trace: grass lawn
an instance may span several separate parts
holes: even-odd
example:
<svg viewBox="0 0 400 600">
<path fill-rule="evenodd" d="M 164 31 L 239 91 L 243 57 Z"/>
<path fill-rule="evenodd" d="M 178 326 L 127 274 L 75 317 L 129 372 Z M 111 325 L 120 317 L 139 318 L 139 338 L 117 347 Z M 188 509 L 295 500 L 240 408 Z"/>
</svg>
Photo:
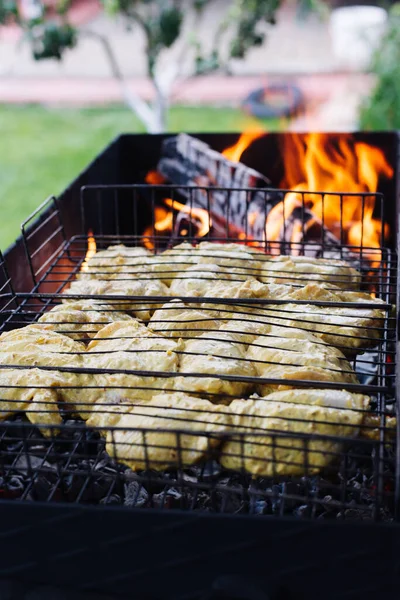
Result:
<svg viewBox="0 0 400 600">
<path fill-rule="evenodd" d="M 94 157 L 110 140 L 121 132 L 144 132 L 143 126 L 125 106 L 87 109 L 50 109 L 39 106 L 2 106 L 0 108 L 0 199 L 1 207 L 0 230 L 0 249 L 4 250 L 17 236 L 21 222 L 47 197 L 52 194 L 57 195 Z M 185 131 L 239 131 L 255 123 L 239 110 L 228 108 L 196 107 L 176 107 L 171 108 L 168 130 L 172 132 Z M 277 129 L 277 122 L 264 122 L 265 130 Z"/>
</svg>

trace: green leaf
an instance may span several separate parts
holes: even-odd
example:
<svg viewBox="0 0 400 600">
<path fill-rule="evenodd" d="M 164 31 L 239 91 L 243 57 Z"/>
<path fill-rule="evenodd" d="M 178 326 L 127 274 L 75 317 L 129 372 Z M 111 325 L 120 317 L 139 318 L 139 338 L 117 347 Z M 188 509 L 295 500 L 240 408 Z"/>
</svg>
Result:
<svg viewBox="0 0 400 600">
<path fill-rule="evenodd" d="M 172 8 L 163 10 L 160 16 L 159 25 L 160 35 L 159 33 L 160 42 L 162 45 L 168 48 L 177 40 L 180 34 L 183 17 L 182 13 L 177 7 L 172 7 Z"/>
<path fill-rule="evenodd" d="M 41 26 L 32 27 L 31 34 L 33 56 L 35 60 L 40 60 L 52 58 L 61 60 L 63 54 L 66 49 L 75 47 L 76 41 L 76 30 L 67 24 L 59 25 L 56 23 L 48 22 Z"/>
<path fill-rule="evenodd" d="M 6 23 L 14 20 L 18 18 L 19 14 L 18 3 L 14 0 L 0 0 L 0 23 Z"/>
</svg>

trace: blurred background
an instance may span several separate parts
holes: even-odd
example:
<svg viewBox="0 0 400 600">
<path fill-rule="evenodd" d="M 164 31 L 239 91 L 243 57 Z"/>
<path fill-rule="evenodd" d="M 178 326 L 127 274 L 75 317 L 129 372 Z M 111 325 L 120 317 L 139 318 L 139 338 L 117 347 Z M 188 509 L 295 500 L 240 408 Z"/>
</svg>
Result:
<svg viewBox="0 0 400 600">
<path fill-rule="evenodd" d="M 400 5 L 393 2 L 350 2 L 306 0 L 0 0 L 0 249 L 4 249 L 16 237 L 21 222 L 50 194 L 58 194 L 111 139 L 122 132 L 164 132 L 242 131 L 248 129 L 303 131 L 339 131 L 400 129 Z"/>
</svg>

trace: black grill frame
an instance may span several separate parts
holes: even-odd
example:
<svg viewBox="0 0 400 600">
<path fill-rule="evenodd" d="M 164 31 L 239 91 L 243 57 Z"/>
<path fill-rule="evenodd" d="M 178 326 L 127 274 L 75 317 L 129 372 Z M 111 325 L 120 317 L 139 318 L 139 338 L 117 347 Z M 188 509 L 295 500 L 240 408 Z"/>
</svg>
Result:
<svg viewBox="0 0 400 600">
<path fill-rule="evenodd" d="M 9 302 L 18 303 L 18 307 L 10 311 L 6 306 L 3 328 L 11 328 L 30 321 L 33 317 L 31 307 L 38 317 L 50 306 L 60 300 L 59 294 L 67 283 L 72 281 L 81 268 L 87 246 L 87 234 L 77 235 L 68 240 L 64 227 L 58 200 L 51 196 L 22 225 L 23 240 L 34 285 L 30 293 L 16 293 L 11 289 Z M 130 243 L 134 245 L 140 243 L 142 237 L 136 230 L 132 236 L 105 234 L 86 219 L 85 206 L 87 194 L 95 194 L 99 215 L 102 211 L 102 193 L 107 198 L 113 197 L 115 222 L 119 222 L 118 193 L 122 193 L 122 201 L 126 203 L 126 192 L 133 198 L 136 205 L 141 194 L 145 193 L 151 197 L 151 209 L 153 214 L 162 197 L 169 196 L 178 197 L 182 187 L 167 186 L 120 185 L 116 186 L 92 186 L 81 188 L 81 228 L 83 232 L 93 227 L 95 236 L 100 249 L 114 243 Z M 389 444 L 385 427 L 385 396 L 392 387 L 390 380 L 383 373 L 377 377 L 378 385 L 358 384 L 294 380 L 287 380 L 286 383 L 301 387 L 307 387 L 333 389 L 345 389 L 356 392 L 376 394 L 376 400 L 381 412 L 380 439 L 376 442 L 361 442 L 372 445 L 373 453 L 379 456 L 376 477 L 378 487 L 373 512 L 373 520 L 382 519 L 380 500 L 387 495 L 393 497 L 393 490 L 386 494 L 383 472 L 384 464 L 388 464 L 384 448 Z M 388 311 L 392 303 L 396 288 L 395 279 L 396 268 L 395 259 L 391 250 L 383 246 L 383 221 L 381 234 L 382 250 L 365 247 L 354 248 L 341 243 L 339 251 L 323 238 L 315 242 L 321 249 L 322 253 L 329 252 L 332 248 L 346 257 L 351 255 L 369 270 L 364 254 L 369 258 L 376 258 L 382 253 L 377 280 L 374 273 L 372 284 L 377 288 L 378 295 L 383 296 L 387 303 L 381 307 Z M 212 304 L 222 304 L 224 309 L 235 307 L 241 311 L 256 304 L 261 312 L 266 309 L 270 311 L 288 302 L 284 300 L 256 300 L 248 299 L 239 301 L 226 299 L 222 302 L 215 298 L 192 298 L 185 298 L 185 303 L 195 310 L 201 301 Z M 394 352 L 386 350 L 390 335 L 393 339 L 394 319 L 387 314 L 384 323 L 382 345 L 384 349 L 379 361 L 381 365 L 386 364 L 387 357 L 394 361 Z M 362 204 L 373 196 L 378 206 L 378 213 L 383 216 L 384 212 L 384 197 L 380 194 L 329 194 L 337 197 L 340 206 L 354 197 L 362 198 Z M 311 516 L 319 515 L 316 507 L 325 504 L 309 481 L 311 492 L 306 492 L 298 497 L 311 506 Z M 28 425 L 19 422 L 16 427 L 21 432 L 22 452 L 26 455 L 33 435 L 33 445 L 37 444 L 36 439 Z M 278 495 L 281 507 L 279 514 L 284 515 L 285 508 L 286 491 L 277 492 L 274 487 L 271 491 L 256 490 L 256 500 L 260 495 L 274 501 Z M 235 493 L 226 484 L 220 488 L 218 482 L 205 483 L 198 480 L 197 490 L 208 489 L 212 498 L 217 493 Z M 346 501 L 347 493 L 345 483 L 346 479 L 342 474 L 340 490 L 341 500 L 335 502 L 344 511 L 355 507 L 354 500 L 350 503 Z M 338 303 L 313 301 L 316 307 L 333 307 L 338 305 L 343 308 L 369 308 L 367 303 Z M 153 228 L 152 235 L 145 238 L 150 241 L 167 247 L 177 241 L 168 236 L 155 236 L 154 218 L 152 222 Z M 170 484 L 181 489 L 189 486 L 183 485 L 182 474 L 168 475 Z M 53 452 L 57 464 L 59 454 L 53 450 L 57 444 L 56 436 L 51 435 L 51 444 L 44 455 L 50 458 Z M 265 190 L 265 199 L 273 193 L 284 199 L 290 191 Z M 280 379 L 257 377 L 257 383 L 274 384 L 281 383 Z M 118 470 L 114 474 L 114 480 L 106 497 L 109 501 L 112 492 L 121 476 Z M 28 466 L 29 476 L 33 483 L 40 475 L 40 469 L 33 469 Z M 85 488 L 90 482 L 90 475 L 86 472 L 86 482 L 76 498 L 78 502 L 82 499 Z M 51 222 L 51 235 L 43 240 L 41 236 L 42 230 Z M 186 430 L 177 431 L 177 454 L 181 457 L 180 437 Z M 132 303 L 144 301 L 142 297 L 127 296 L 123 299 Z M 224 376 L 225 380 L 243 382 L 243 376 Z M 149 482 L 149 475 L 136 476 L 137 483 Z M 107 296 L 107 302 L 122 302 L 119 296 Z M 57 485 L 67 476 L 72 474 L 62 469 Z M 166 297 L 152 297 L 149 302 L 164 302 Z M 275 244 L 269 240 L 264 240 L 265 248 L 270 250 Z M 21 497 L 28 497 L 33 484 L 28 485 Z M 84 372 L 105 373 L 104 369 L 84 369 Z M 34 220 L 45 209 L 46 218 L 38 222 Z M 279 250 L 293 246 L 288 242 L 280 242 Z M 303 192 L 301 196 L 304 211 L 308 192 Z M 298 300 L 293 302 L 300 307 L 309 301 Z M 342 460 L 346 474 L 348 459 L 343 456 Z M 137 375 L 146 376 L 151 374 L 145 371 L 136 371 Z M 163 372 L 155 373 L 151 371 L 152 375 L 163 377 L 167 375 Z M 296 494 L 288 494 L 288 501 L 294 501 Z M 391 511 L 394 516 L 396 509 L 391 498 Z M 252 190 L 233 190 L 248 195 Z M 92 209 L 87 212 L 93 220 L 95 213 Z M 57 486 L 50 493 L 48 499 L 53 498 Z M 188 508 L 186 501 L 180 504 L 180 508 Z M 188 205 L 192 210 L 193 204 L 190 195 Z M 146 447 L 146 431 L 143 431 L 143 440 Z M 250 495 L 250 513 L 254 503 Z M 228 194 L 233 191 L 225 189 L 219 191 Z M 189 241 L 198 241 L 194 236 L 189 236 Z M 118 431 L 118 428 L 108 427 L 108 431 Z M 304 463 L 305 473 L 308 473 L 308 464 Z M 302 248 L 302 243 L 297 243 L 295 249 Z M 307 462 L 308 451 L 304 451 L 304 458 Z M 47 260 L 43 261 L 43 252 L 47 254 Z M 243 242 L 258 241 L 245 238 Z M 72 373 L 74 368 L 69 368 L 65 370 Z M 205 377 L 201 374 L 195 373 L 191 375 Z M 340 222 L 341 239 L 343 226 Z M 211 195 L 213 190 L 207 190 L 207 194 Z M 103 454 L 101 450 L 95 461 Z M 228 238 L 223 241 L 238 241 Z M 18 454 L 13 461 L 18 463 Z M 325 488 L 329 490 L 329 481 Z M 394 493 L 398 499 L 398 490 Z M 80 295 L 76 299 L 85 298 Z M 92 295 L 87 299 L 95 299 Z M 35 245 L 35 239 L 40 242 Z M 194 193 L 197 189 L 189 190 Z M 137 214 L 137 207 L 133 212 Z M 331 505 L 335 505 L 334 498 Z"/>
</svg>

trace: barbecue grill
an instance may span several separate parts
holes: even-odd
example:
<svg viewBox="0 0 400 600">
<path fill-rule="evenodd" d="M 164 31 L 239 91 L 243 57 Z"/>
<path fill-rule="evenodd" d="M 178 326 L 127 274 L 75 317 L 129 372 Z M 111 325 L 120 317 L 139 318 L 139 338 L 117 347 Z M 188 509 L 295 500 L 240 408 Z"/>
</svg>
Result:
<svg viewBox="0 0 400 600">
<path fill-rule="evenodd" d="M 157 165 L 164 144 L 170 149 L 170 139 L 155 135 L 153 146 L 142 136 L 121 137 L 59 198 L 50 197 L 22 225 L 22 236 L 0 261 L 2 332 L 10 331 L 35 323 L 66 299 L 106 303 L 109 313 L 132 311 L 138 316 L 167 304 L 162 318 L 150 320 L 148 326 L 160 340 L 167 325 L 171 342 L 198 340 L 199 331 L 223 350 L 226 343 L 208 323 L 231 315 L 231 334 L 244 346 L 243 321 L 320 334 L 337 349 L 358 378 L 354 381 L 274 377 L 274 361 L 262 359 L 261 349 L 273 342 L 268 337 L 253 362 L 258 370 L 252 374 L 197 370 L 134 369 L 94 366 L 39 367 L 44 371 L 106 378 L 78 384 L 74 406 L 61 406 L 62 422 L 40 421 L 42 406 L 15 410 L 0 424 L 3 510 L 2 534 L 10 553 L 3 561 L 2 576 L 30 583 L 46 583 L 73 591 L 106 593 L 112 597 L 132 597 L 132 584 L 137 598 L 186 598 L 219 597 L 262 598 L 320 597 L 320 587 L 333 572 L 331 597 L 368 598 L 375 590 L 391 589 L 399 577 L 392 557 L 397 551 L 400 470 L 396 428 L 397 314 L 393 309 L 398 303 L 395 202 L 388 203 L 385 194 L 396 198 L 396 179 L 375 193 L 295 191 L 297 211 L 292 210 L 293 190 L 278 189 L 274 181 L 261 187 L 143 183 L 146 173 Z M 345 293 L 354 291 L 350 277 L 333 275 L 324 282 L 332 297 L 320 299 L 202 295 L 186 293 L 188 254 L 179 245 L 183 240 L 194 246 L 205 240 L 222 244 L 238 243 L 266 257 L 282 254 L 344 260 L 361 274 L 360 290 L 372 297 L 350 301 L 347 296 L 333 296 L 338 287 Z M 337 432 L 331 415 L 323 411 L 309 430 L 310 414 L 293 416 L 285 412 L 267 432 L 261 426 L 210 427 L 217 405 L 221 420 L 234 416 L 228 404 L 238 396 L 232 389 L 246 389 L 246 398 L 264 386 L 277 389 L 284 384 L 290 389 L 345 391 L 370 396 L 370 408 L 347 411 L 362 416 Z M 120 283 L 179 280 L 179 293 L 137 294 L 75 292 L 72 283 L 82 277 L 89 263 L 87 252 L 94 237 L 98 252 L 121 243 L 128 249 L 146 248 L 162 261 L 162 270 L 148 271 L 145 263 L 125 261 Z M 193 272 L 200 284 L 240 283 L 253 275 L 258 255 L 231 265 L 217 249 L 212 255 L 221 266 L 216 276 L 199 267 Z M 171 414 L 162 402 L 149 413 L 142 402 L 149 390 L 200 395 L 210 406 L 196 411 L 186 406 Z M 279 239 L 263 235 L 253 215 L 255 206 L 261 221 L 280 202 L 283 216 Z M 345 216 L 354 199 L 359 203 L 360 244 L 348 243 Z M 100 407 L 97 425 L 88 425 L 76 414 L 85 412 L 93 388 L 107 398 Z M 275 284 L 292 282 L 294 293 L 314 279 L 307 269 L 295 278 L 284 267 L 273 275 Z M 371 204 L 380 226 L 378 247 L 364 241 L 364 217 Z M 397 135 L 378 135 L 366 139 L 379 145 L 396 168 Z M 114 424 L 114 417 L 128 412 L 133 405 L 145 424 L 131 428 Z M 143 141 L 143 153 L 134 172 L 126 165 L 126 151 Z M 61 316 L 52 322 L 63 335 L 75 335 L 77 323 Z M 313 198 L 322 205 L 322 220 L 307 227 L 309 206 Z M 326 227 L 325 206 L 328 200 L 338 208 L 334 234 Z M 228 145 L 233 136 L 202 136 L 216 151 Z M 89 274 L 97 280 L 110 281 L 107 266 L 99 262 Z M 378 308 L 382 312 L 361 327 L 358 315 Z M 184 330 L 173 300 L 184 304 L 188 315 Z M 99 326 L 89 318 L 85 322 L 85 337 L 92 338 Z M 191 354 L 185 345 L 176 349 L 178 365 Z M 151 419 L 166 419 L 158 430 L 163 436 L 156 440 Z M 39 535 L 47 547 L 42 558 L 36 551 Z M 261 271 L 268 282 L 272 275 L 267 259 Z M 16 365 L 27 374 L 39 365 Z M 159 227 L 159 208 L 168 228 Z M 164 252 L 179 246 L 169 261 Z M 60 414 L 56 403 L 46 412 Z M 325 315 L 333 314 L 327 331 Z M 322 544 L 326 559 L 320 562 Z M 317 584 L 310 590 L 310 576 Z M 360 349 L 351 348 L 356 338 Z"/>
</svg>

